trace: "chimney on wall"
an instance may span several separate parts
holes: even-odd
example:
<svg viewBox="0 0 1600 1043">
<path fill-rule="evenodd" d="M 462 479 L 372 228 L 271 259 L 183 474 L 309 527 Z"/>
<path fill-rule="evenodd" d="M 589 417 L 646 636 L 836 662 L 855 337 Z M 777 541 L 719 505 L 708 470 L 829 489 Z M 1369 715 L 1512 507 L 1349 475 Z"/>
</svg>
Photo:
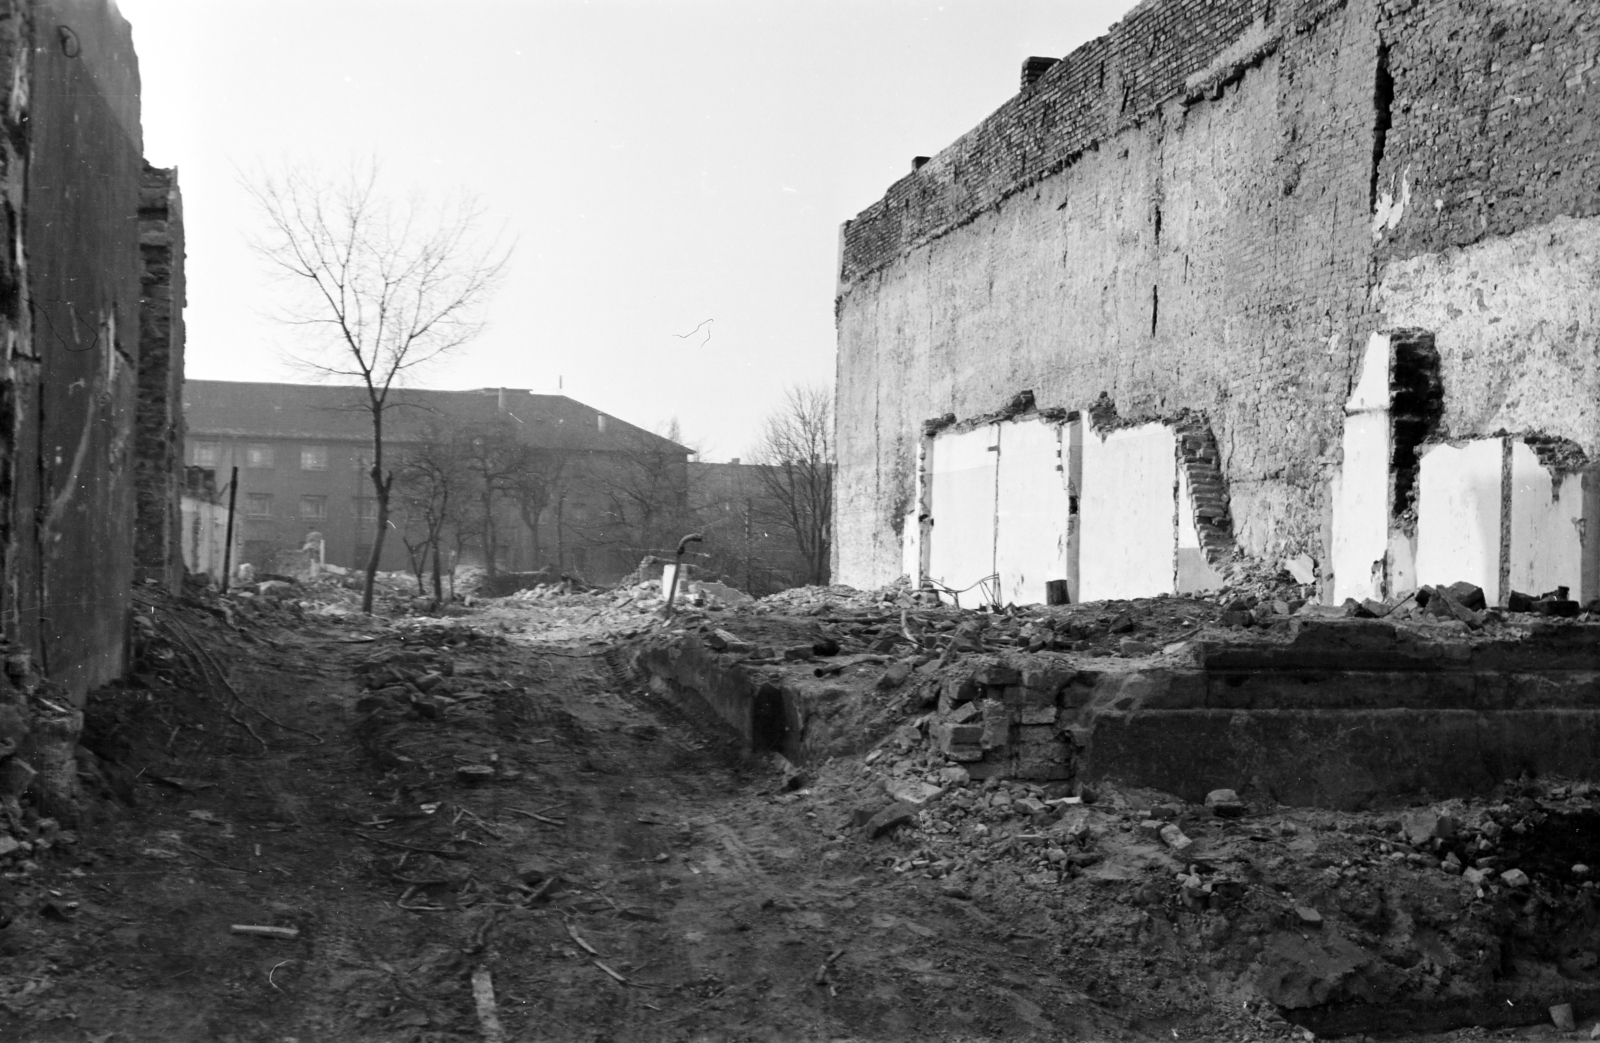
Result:
<svg viewBox="0 0 1600 1043">
<path fill-rule="evenodd" d="M 600 434 L 604 434 L 607 429 L 607 417 L 603 414 L 597 414 L 597 429 Z"/>
<path fill-rule="evenodd" d="M 929 161 L 931 157 L 925 156 L 917 156 L 912 158 L 912 173 L 916 172 Z"/>
<path fill-rule="evenodd" d="M 507 389 L 503 387 L 498 389 L 498 412 L 506 412 L 506 397 Z"/>
<path fill-rule="evenodd" d="M 1059 58 L 1034 56 L 1025 59 L 1021 68 L 1021 89 L 1026 90 L 1031 87 L 1052 67 L 1059 62 Z"/>
<path fill-rule="evenodd" d="M 740 458 L 735 457 L 730 459 L 730 463 L 736 466 L 740 464 Z"/>
</svg>

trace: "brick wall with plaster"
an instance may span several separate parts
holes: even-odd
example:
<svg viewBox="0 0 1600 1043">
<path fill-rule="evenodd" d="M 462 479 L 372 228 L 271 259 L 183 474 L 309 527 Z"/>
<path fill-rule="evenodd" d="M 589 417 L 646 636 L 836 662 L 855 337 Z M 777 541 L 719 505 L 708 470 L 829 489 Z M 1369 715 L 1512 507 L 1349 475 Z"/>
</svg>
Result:
<svg viewBox="0 0 1600 1043">
<path fill-rule="evenodd" d="M 921 423 L 934 416 L 976 417 L 1028 387 L 1044 408 L 1083 409 L 1104 392 L 1125 416 L 1156 421 L 1192 412 L 1211 423 L 1234 536 L 1245 552 L 1268 557 L 1308 551 L 1333 580 L 1333 503 L 1366 495 L 1351 482 L 1382 482 L 1370 496 L 1392 507 L 1391 476 L 1339 474 L 1349 444 L 1345 411 L 1370 334 L 1410 326 L 1435 333 L 1445 402 L 1436 437 L 1462 439 L 1504 431 L 1565 436 L 1593 453 L 1600 439 L 1594 280 L 1599 202 L 1587 102 L 1600 49 L 1600 28 L 1577 0 L 1508 7 L 1487 0 L 1268 4 L 1251 0 L 1153 0 L 1042 74 L 983 123 L 899 182 L 842 230 L 839 297 L 837 579 L 865 586 L 909 572 L 902 536 L 915 511 Z"/>
</svg>

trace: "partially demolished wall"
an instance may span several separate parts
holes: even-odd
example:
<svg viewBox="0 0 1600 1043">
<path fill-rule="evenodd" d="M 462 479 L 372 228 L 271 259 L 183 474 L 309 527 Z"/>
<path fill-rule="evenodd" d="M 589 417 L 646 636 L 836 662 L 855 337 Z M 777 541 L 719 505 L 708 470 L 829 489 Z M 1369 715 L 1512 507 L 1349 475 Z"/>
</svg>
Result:
<svg viewBox="0 0 1600 1043">
<path fill-rule="evenodd" d="M 926 419 L 979 417 L 1027 387 L 1043 412 L 1087 410 L 1103 394 L 1124 417 L 1205 417 L 1218 455 L 1205 489 L 1226 504 L 1229 537 L 1246 553 L 1271 558 L 1310 554 L 1326 590 L 1414 579 L 1418 546 L 1389 546 L 1391 508 L 1414 543 L 1432 446 L 1497 435 L 1565 438 L 1592 455 L 1600 445 L 1599 293 L 1600 227 L 1591 92 L 1600 86 L 1600 28 L 1577 0 L 1509 7 L 1499 3 L 1150 0 L 1101 38 L 1066 56 L 979 126 L 896 184 L 843 229 L 838 313 L 838 480 L 835 574 L 841 582 L 875 587 L 938 555 L 942 510 L 916 487 Z M 1383 434 L 1377 488 L 1352 490 L 1348 407 L 1371 335 L 1401 329 L 1426 333 L 1438 358 L 1431 414 L 1410 418 L 1403 399 Z M 1340 556 L 1340 501 L 1373 502 L 1383 533 L 1360 557 Z M 1087 503 L 1074 519 L 1084 534 L 1129 520 L 1089 515 Z M 1149 592 L 1118 586 L 1107 597 Z"/>
</svg>

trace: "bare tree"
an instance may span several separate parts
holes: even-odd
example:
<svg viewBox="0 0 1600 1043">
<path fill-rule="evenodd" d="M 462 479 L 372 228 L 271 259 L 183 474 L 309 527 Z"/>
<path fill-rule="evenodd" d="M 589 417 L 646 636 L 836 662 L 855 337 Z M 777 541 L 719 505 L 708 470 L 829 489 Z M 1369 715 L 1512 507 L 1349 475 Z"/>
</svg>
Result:
<svg viewBox="0 0 1600 1043">
<path fill-rule="evenodd" d="M 421 591 L 424 560 L 431 560 L 431 576 L 435 603 L 444 603 L 442 580 L 442 539 L 447 526 L 459 523 L 460 502 L 463 492 L 458 459 L 451 441 L 435 427 L 425 441 L 409 450 L 398 471 L 400 506 L 404 521 L 402 532 Z"/>
<path fill-rule="evenodd" d="M 391 391 L 412 371 L 467 343 L 483 329 L 481 312 L 504 272 L 510 253 L 496 241 L 480 242 L 483 209 L 467 195 L 432 207 L 417 199 L 398 201 L 380 191 L 376 165 L 357 166 L 341 178 L 323 177 L 295 167 L 247 180 L 245 185 L 266 218 L 270 232 L 252 244 L 273 269 L 298 289 L 299 300 L 282 317 L 307 335 L 306 354 L 292 357 L 325 378 L 357 380 L 372 425 L 373 453 L 370 474 L 377 506 L 376 529 L 366 570 L 362 610 L 371 613 L 374 585 L 388 528 L 394 472 L 385 468 L 385 417 L 395 404 Z"/>
<path fill-rule="evenodd" d="M 834 458 L 832 394 L 828 388 L 816 385 L 789 386 L 781 406 L 766 417 L 761 437 L 751 454 L 766 495 L 762 498 L 773 524 L 791 532 L 806 569 L 805 582 L 824 585 L 829 580 Z"/>
<path fill-rule="evenodd" d="M 457 432 L 455 456 L 465 481 L 465 494 L 472 502 L 471 517 L 480 540 L 487 575 L 492 578 L 498 575 L 499 534 L 496 507 L 515 495 L 517 478 L 527 470 L 529 448 L 520 442 L 509 421 L 498 419 L 490 422 L 462 426 Z"/>
</svg>

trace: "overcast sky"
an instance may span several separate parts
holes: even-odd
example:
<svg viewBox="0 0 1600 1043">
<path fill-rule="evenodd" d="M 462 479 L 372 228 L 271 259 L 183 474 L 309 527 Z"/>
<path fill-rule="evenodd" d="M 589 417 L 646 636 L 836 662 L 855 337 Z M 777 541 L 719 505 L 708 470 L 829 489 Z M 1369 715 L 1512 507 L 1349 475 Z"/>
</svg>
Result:
<svg viewBox="0 0 1600 1043">
<path fill-rule="evenodd" d="M 1029 55 L 1061 56 L 1104 31 L 1133 5 L 1131 0 L 676 0 L 665 2 L 502 0 L 119 0 L 140 52 L 146 156 L 159 166 L 179 166 L 188 234 L 188 375 L 212 379 L 301 380 L 282 358 L 294 332 L 271 321 L 273 285 L 245 238 L 260 227 L 237 173 L 290 160 L 336 170 L 373 155 L 396 192 L 472 190 L 518 246 L 482 338 L 416 382 L 438 388 L 508 386 L 563 393 L 643 427 L 660 430 L 672 416 L 709 461 L 747 454 L 763 416 L 777 404 L 787 382 L 833 382 L 833 301 L 839 225 L 881 196 L 917 154 L 935 154 L 1017 90 L 1020 64 Z"/>
</svg>

